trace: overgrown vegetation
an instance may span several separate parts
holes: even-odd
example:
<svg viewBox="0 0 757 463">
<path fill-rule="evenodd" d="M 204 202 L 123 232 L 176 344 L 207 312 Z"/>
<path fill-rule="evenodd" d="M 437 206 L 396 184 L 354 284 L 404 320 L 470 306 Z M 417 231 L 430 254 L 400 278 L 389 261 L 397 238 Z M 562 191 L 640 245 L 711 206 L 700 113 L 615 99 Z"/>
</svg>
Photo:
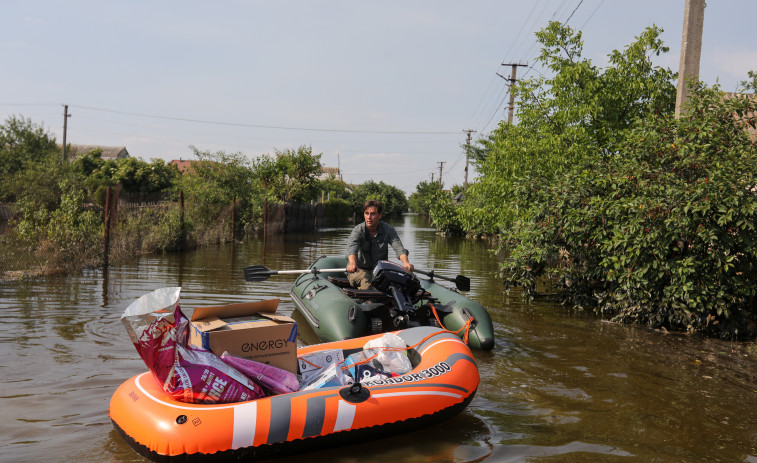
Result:
<svg viewBox="0 0 757 463">
<path fill-rule="evenodd" d="M 675 104 L 674 72 L 653 65 L 650 58 L 668 50 L 659 39 L 660 29 L 653 27 L 646 30 L 621 52 L 613 51 L 609 56 L 609 66 L 602 70 L 583 57 L 581 34 L 555 21 L 536 35 L 543 48 L 536 61 L 551 72 L 551 76 L 540 75 L 522 80 L 513 88 L 518 104 L 518 124 L 500 123 L 499 127 L 479 142 L 480 148 L 471 152 L 480 177 L 469 188 L 457 218 L 460 229 L 489 234 L 499 234 L 509 229 L 514 222 L 532 214 L 530 201 L 519 194 L 518 185 L 529 184 L 538 188 L 551 183 L 563 172 L 583 163 L 617 153 L 624 134 L 642 121 L 657 114 L 673 111 Z"/>
<path fill-rule="evenodd" d="M 757 108 L 747 99 L 724 100 L 718 91 L 698 87 L 679 121 L 668 113 L 652 117 L 628 133 L 619 147 L 620 155 L 607 156 L 566 172 L 541 189 L 520 192 L 532 202 L 534 215 L 517 223 L 506 236 L 512 254 L 502 270 L 509 282 L 533 291 L 538 277 L 548 276 L 563 299 L 618 321 L 641 323 L 671 329 L 700 331 L 722 336 L 747 335 L 757 318 L 754 308 L 757 291 L 757 229 L 757 151 L 743 128 L 734 123 L 734 114 L 742 115 Z"/>
<path fill-rule="evenodd" d="M 401 191 L 388 185 L 370 182 L 353 193 L 344 182 L 332 176 L 324 180 L 318 179 L 321 169 L 320 156 L 307 146 L 263 155 L 252 161 L 240 153 L 209 152 L 190 147 L 195 158 L 189 170 L 182 175 L 175 166 L 158 159 L 147 162 L 134 158 L 104 160 L 100 149 L 76 155 L 72 160 L 63 160 L 54 138 L 29 119 L 12 116 L 0 128 L 0 167 L 4 174 L 0 178 L 0 201 L 11 204 L 17 213 L 0 241 L 8 258 L 0 262 L 0 273 L 31 266 L 46 269 L 93 266 L 102 264 L 106 190 L 112 188 L 115 197 L 126 195 L 152 198 L 153 207 L 136 209 L 122 208 L 117 214 L 110 233 L 111 239 L 109 262 L 116 262 L 144 253 L 173 251 L 230 240 L 233 213 L 237 228 L 234 235 L 240 237 L 263 228 L 263 208 L 293 202 L 305 203 L 326 200 L 324 210 L 330 224 L 342 224 L 361 210 L 362 201 L 371 197 L 385 202 L 387 215 L 397 215 L 407 209 L 407 201 Z"/>
<path fill-rule="evenodd" d="M 355 188 L 351 196 L 353 208 L 353 213 L 362 221 L 362 207 L 365 202 L 370 199 L 375 199 L 381 201 L 383 208 L 383 217 L 399 216 L 408 210 L 408 201 L 403 191 L 395 187 L 382 182 L 368 181 Z"/>
<path fill-rule="evenodd" d="M 593 310 L 603 318 L 732 338 L 757 334 L 755 232 L 754 220 L 757 203 L 757 153 L 744 128 L 755 125 L 756 101 L 752 98 L 725 99 L 719 88 L 697 85 L 681 119 L 674 119 L 675 73 L 651 64 L 651 57 L 668 51 L 659 38 L 661 30 L 651 26 L 624 50 L 611 52 L 607 69 L 599 69 L 581 57 L 581 34 L 555 22 L 538 34 L 542 49 L 539 60 L 552 74 L 521 80 L 514 89 L 519 104 L 517 125 L 504 123 L 469 150 L 480 176 L 466 192 L 463 204 L 455 208 L 445 199 L 434 209 L 430 195 L 426 195 L 429 213 L 440 228 L 501 237 L 497 252 L 507 256 L 500 268 L 506 284 L 526 287 L 526 296 L 537 296 L 537 281 L 567 305 Z M 753 89 L 754 72 L 749 73 L 751 79 L 740 83 L 743 90 Z M 412 203 L 422 209 L 426 205 L 414 199 Z"/>
</svg>

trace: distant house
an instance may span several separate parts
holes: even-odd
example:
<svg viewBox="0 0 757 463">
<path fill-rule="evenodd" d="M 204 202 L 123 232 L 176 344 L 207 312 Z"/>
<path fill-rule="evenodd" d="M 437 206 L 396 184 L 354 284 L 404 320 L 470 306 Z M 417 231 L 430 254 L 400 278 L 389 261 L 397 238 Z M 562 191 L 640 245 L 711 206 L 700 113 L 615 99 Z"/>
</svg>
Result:
<svg viewBox="0 0 757 463">
<path fill-rule="evenodd" d="M 101 149 L 102 153 L 101 158 L 104 160 L 115 160 L 129 158 L 130 156 L 125 146 L 113 146 L 91 145 L 68 145 L 67 156 L 70 159 L 74 159 L 79 155 L 85 154 L 97 149 Z"/>
<path fill-rule="evenodd" d="M 195 166 L 202 164 L 206 166 L 217 166 L 218 162 L 214 161 L 196 160 L 186 160 L 181 159 L 177 160 L 172 160 L 167 164 L 176 166 L 181 174 L 189 173 L 193 173 L 195 170 Z"/>
<path fill-rule="evenodd" d="M 338 180 L 343 180 L 342 175 L 340 168 L 336 167 L 322 167 L 320 174 L 317 179 L 321 180 L 325 180 L 329 179 L 332 175 Z"/>
<path fill-rule="evenodd" d="M 187 172 L 192 172 L 193 168 L 192 164 L 197 161 L 185 160 L 180 159 L 178 160 L 172 160 L 168 163 L 171 165 L 175 165 L 182 175 Z"/>
</svg>

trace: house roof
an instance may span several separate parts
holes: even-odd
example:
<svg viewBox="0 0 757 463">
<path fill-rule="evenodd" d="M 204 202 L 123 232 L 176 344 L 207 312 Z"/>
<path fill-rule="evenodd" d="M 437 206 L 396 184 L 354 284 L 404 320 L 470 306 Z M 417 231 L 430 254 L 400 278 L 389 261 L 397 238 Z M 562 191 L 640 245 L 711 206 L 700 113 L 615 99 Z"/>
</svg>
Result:
<svg viewBox="0 0 757 463">
<path fill-rule="evenodd" d="M 188 160 L 184 160 L 181 159 L 177 160 L 171 160 L 168 164 L 175 165 L 178 169 L 183 174 L 189 171 L 190 172 L 194 171 L 192 164 L 196 161 Z"/>
<path fill-rule="evenodd" d="M 112 160 L 128 158 L 129 154 L 125 146 L 114 146 L 92 145 L 75 145 L 69 145 L 70 155 L 83 154 L 90 152 L 96 149 L 101 149 L 102 153 L 101 158 L 107 160 Z"/>
<path fill-rule="evenodd" d="M 321 167 L 320 173 L 317 178 L 321 180 L 327 180 L 332 174 L 337 180 L 342 180 L 342 175 L 341 171 L 339 167 Z"/>
</svg>

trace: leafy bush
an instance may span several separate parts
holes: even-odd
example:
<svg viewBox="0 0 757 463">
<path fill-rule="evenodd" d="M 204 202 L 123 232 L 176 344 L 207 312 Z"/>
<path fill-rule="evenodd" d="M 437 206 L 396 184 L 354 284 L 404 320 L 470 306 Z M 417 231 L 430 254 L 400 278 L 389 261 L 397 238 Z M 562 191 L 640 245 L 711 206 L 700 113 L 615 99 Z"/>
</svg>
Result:
<svg viewBox="0 0 757 463">
<path fill-rule="evenodd" d="M 464 231 L 460 224 L 458 213 L 458 209 L 455 205 L 452 198 L 449 193 L 437 189 L 430 197 L 430 216 L 432 223 L 436 226 L 439 231 L 455 235 L 463 235 Z"/>
<path fill-rule="evenodd" d="M 295 150 L 289 149 L 282 151 L 276 150 L 275 156 L 265 155 L 261 156 L 253 162 L 252 171 L 253 177 L 269 199 L 280 202 L 308 202 L 316 199 L 320 192 L 317 188 L 318 182 L 316 178 L 321 169 L 320 154 L 314 155 L 310 146 L 302 146 Z"/>
<path fill-rule="evenodd" d="M 533 292 L 538 278 L 550 276 L 564 301 L 577 305 L 591 305 L 597 313 L 619 321 L 643 323 L 653 326 L 704 332 L 725 336 L 740 336 L 756 318 L 757 272 L 757 153 L 738 118 L 753 126 L 756 120 L 743 117 L 757 108 L 757 101 L 746 99 L 725 100 L 718 90 L 698 87 L 679 121 L 668 112 L 646 120 L 619 141 L 617 154 L 609 154 L 596 161 L 565 172 L 549 184 L 536 177 L 522 184 L 518 194 L 520 202 L 533 204 L 529 218 L 519 221 L 503 242 L 513 250 L 501 269 L 510 284 L 521 285 Z"/>
<path fill-rule="evenodd" d="M 323 203 L 324 209 L 324 213 L 327 223 L 336 225 L 337 224 L 346 224 L 352 216 L 352 206 L 351 202 L 345 199 L 332 199 Z"/>
<path fill-rule="evenodd" d="M 191 246 L 187 241 L 191 239 L 194 229 L 193 223 L 182 216 L 181 211 L 179 207 L 172 207 L 165 212 L 157 223 L 150 228 L 142 243 L 142 248 L 143 252 L 167 252 L 183 250 Z"/>
<path fill-rule="evenodd" d="M 440 190 L 438 182 L 431 182 L 421 181 L 416 187 L 416 191 L 411 194 L 408 201 L 409 209 L 419 214 L 430 216 L 430 212 L 436 193 Z"/>
<path fill-rule="evenodd" d="M 30 243 L 42 243 L 41 249 L 50 254 L 54 254 L 54 258 L 48 258 L 49 265 L 59 265 L 66 266 L 73 262 L 78 266 L 91 265 L 99 263 L 102 247 L 103 228 L 101 216 L 97 212 L 83 209 L 83 202 L 84 196 L 81 190 L 73 190 L 64 186 L 59 208 L 50 211 L 40 207 L 34 202 L 27 199 L 22 200 L 19 204 L 22 214 L 22 218 L 19 223 L 16 231 L 21 238 Z"/>
<path fill-rule="evenodd" d="M 354 214 L 362 220 L 362 208 L 365 202 L 372 199 L 380 201 L 383 206 L 383 217 L 400 216 L 408 209 L 408 201 L 403 191 L 382 181 L 378 183 L 371 180 L 355 188 L 352 197 L 352 201 Z"/>
</svg>

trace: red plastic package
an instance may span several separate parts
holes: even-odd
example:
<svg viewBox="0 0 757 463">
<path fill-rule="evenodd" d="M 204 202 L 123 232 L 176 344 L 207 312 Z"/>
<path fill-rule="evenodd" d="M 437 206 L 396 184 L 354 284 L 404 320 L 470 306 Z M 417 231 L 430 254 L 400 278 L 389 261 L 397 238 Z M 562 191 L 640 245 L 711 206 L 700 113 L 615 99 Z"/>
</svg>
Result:
<svg viewBox="0 0 757 463">
<path fill-rule="evenodd" d="M 127 308 L 121 318 L 141 358 L 168 395 L 176 400 L 191 403 L 230 403 L 250 400 L 266 396 L 264 390 L 255 382 L 224 362 L 216 355 L 208 351 L 192 348 L 187 345 L 188 320 L 183 314 L 178 303 L 180 288 L 161 288 L 138 299 Z"/>
</svg>

